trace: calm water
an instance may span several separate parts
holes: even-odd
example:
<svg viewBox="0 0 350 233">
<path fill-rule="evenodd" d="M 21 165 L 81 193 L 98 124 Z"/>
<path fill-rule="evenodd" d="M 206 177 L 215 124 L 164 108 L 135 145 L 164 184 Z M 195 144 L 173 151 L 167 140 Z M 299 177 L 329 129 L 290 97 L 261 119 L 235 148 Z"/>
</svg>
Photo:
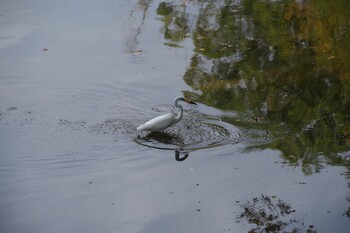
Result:
<svg viewBox="0 0 350 233">
<path fill-rule="evenodd" d="M 121 232 L 125 233 L 172 232 L 292 232 L 347 232 L 350 227 L 349 157 L 350 153 L 350 47 L 349 42 L 350 30 L 349 3 L 340 1 L 336 3 L 300 1 L 171 1 L 71 1 L 18 0 L 0 1 L 0 232 L 54 232 Z M 185 106 L 184 120 L 166 132 L 149 135 L 137 133 L 136 127 L 150 118 L 169 111 L 174 98 L 183 94 L 198 103 L 197 107 Z"/>
</svg>

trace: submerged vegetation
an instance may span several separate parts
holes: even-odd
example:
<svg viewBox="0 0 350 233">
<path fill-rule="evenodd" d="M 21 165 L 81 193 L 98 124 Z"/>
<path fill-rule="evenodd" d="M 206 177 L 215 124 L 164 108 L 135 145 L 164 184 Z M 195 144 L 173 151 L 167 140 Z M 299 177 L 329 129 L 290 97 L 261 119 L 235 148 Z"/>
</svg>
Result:
<svg viewBox="0 0 350 233">
<path fill-rule="evenodd" d="M 263 233 L 274 232 L 309 233 L 314 233 L 318 232 L 314 229 L 314 225 L 305 226 L 305 223 L 301 220 L 296 219 L 293 214 L 297 210 L 292 209 L 291 205 L 279 199 L 274 196 L 270 197 L 271 196 L 262 195 L 261 196 L 252 198 L 253 199 L 240 206 L 244 210 L 237 217 L 237 221 L 245 220 L 249 223 L 255 226 L 255 227 L 249 230 L 249 233 Z"/>
</svg>

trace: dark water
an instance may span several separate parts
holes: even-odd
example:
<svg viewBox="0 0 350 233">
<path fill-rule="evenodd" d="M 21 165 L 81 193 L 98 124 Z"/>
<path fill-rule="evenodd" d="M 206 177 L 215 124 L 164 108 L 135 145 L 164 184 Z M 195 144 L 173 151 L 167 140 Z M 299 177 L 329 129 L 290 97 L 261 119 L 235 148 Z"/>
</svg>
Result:
<svg viewBox="0 0 350 233">
<path fill-rule="evenodd" d="M 20 1 L 0 1 L 0 232 L 228 232 L 347 232 L 350 227 L 349 157 L 350 153 L 350 86 L 349 3 L 342 1 L 332 3 L 324 1 L 171 1 Z M 184 120 L 162 133 L 140 134 L 135 130 L 138 125 L 153 117 L 169 111 L 174 98 L 183 94 L 198 103 L 197 107 L 185 106 Z"/>
</svg>

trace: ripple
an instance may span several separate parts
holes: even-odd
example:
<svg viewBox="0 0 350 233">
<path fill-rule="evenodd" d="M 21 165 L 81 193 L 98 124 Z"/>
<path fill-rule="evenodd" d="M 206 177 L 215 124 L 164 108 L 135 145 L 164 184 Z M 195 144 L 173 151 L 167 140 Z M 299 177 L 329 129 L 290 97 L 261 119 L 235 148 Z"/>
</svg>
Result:
<svg viewBox="0 0 350 233">
<path fill-rule="evenodd" d="M 271 142 L 274 138 L 268 131 L 251 129 L 245 129 L 237 127 L 225 122 L 218 118 L 209 117 L 193 109 L 187 110 L 183 119 L 177 124 L 161 132 L 143 132 L 139 133 L 135 128 L 144 121 L 133 119 L 128 120 L 122 119 L 112 119 L 92 125 L 88 125 L 83 121 L 77 121 L 73 122 L 65 121 L 61 121 L 60 123 L 74 130 L 79 129 L 87 130 L 92 133 L 117 135 L 132 140 L 138 144 L 146 147 L 164 150 L 173 150 L 182 152 L 191 151 L 239 143 L 248 144 L 263 144 Z M 170 107 L 158 105 L 153 110 L 161 112 L 165 111 Z"/>
<path fill-rule="evenodd" d="M 135 142 L 141 145 L 148 147 L 165 150 L 191 151 L 222 146 L 230 144 L 244 143 L 253 144 L 261 144 L 269 142 L 274 138 L 267 131 L 253 130 L 247 130 L 236 127 L 228 123 L 222 121 L 218 118 L 209 118 L 198 113 L 192 114 L 191 113 L 191 118 L 185 118 L 179 123 L 172 127 L 167 129 L 162 132 L 143 133 L 135 138 Z"/>
<path fill-rule="evenodd" d="M 157 105 L 153 107 L 152 106 L 152 110 L 156 112 L 168 112 L 174 109 L 174 106 L 166 104 L 159 104 L 161 105 Z"/>
<path fill-rule="evenodd" d="M 241 143 L 252 144 L 265 144 L 271 142 L 276 139 L 274 135 L 272 135 L 269 131 L 265 130 L 251 129 L 241 129 L 239 135 L 240 133 L 240 141 Z"/>
<path fill-rule="evenodd" d="M 186 150 L 190 151 L 195 150 L 220 146 L 236 142 L 236 144 L 239 135 L 237 129 L 223 122 L 216 120 L 202 119 L 204 120 L 192 119 L 183 119 L 179 124 L 167 129 L 163 132 L 154 132 L 147 134 L 140 134 L 135 140 L 138 144 L 149 147 L 167 150 Z"/>
<path fill-rule="evenodd" d="M 119 119 L 109 119 L 111 120 L 107 120 L 102 123 L 96 124 L 88 127 L 89 131 L 94 133 L 111 134 L 128 136 L 132 137 L 136 136 L 137 133 L 136 128 L 136 124 L 131 119 L 131 121 Z"/>
<path fill-rule="evenodd" d="M 183 119 L 177 124 L 161 132 L 156 132 L 148 133 L 144 132 L 140 133 L 135 129 L 138 125 L 144 122 L 144 120 L 131 118 L 127 119 L 121 118 L 110 119 L 102 122 L 93 123 L 83 120 L 72 121 L 61 119 L 58 122 L 58 126 L 74 131 L 84 131 L 94 134 L 107 134 L 117 136 L 119 140 L 122 138 L 146 147 L 154 148 L 164 150 L 173 150 L 181 152 L 191 151 L 239 143 L 251 145 L 262 144 L 268 144 L 276 138 L 268 131 L 264 130 L 240 128 L 226 122 L 218 118 L 213 118 L 199 112 L 195 109 L 186 109 Z M 28 124 L 33 125 L 41 124 L 45 125 L 49 124 L 42 117 L 38 117 L 33 111 L 20 111 L 14 107 L 10 107 L 0 112 L 0 122 L 9 123 L 12 121 L 20 125 Z M 168 105 L 158 105 L 152 108 L 156 112 L 169 112 L 172 106 Z M 136 113 L 132 115 L 140 115 L 140 113 Z"/>
</svg>

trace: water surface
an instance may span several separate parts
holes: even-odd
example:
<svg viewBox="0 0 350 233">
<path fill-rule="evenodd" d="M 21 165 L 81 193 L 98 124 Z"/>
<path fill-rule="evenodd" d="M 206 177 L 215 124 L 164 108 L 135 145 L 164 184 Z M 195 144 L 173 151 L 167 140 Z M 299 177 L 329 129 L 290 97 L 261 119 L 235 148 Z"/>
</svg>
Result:
<svg viewBox="0 0 350 233">
<path fill-rule="evenodd" d="M 349 3 L 339 3 L 299 1 L 135 1 L 1 1 L 0 7 L 0 232 L 131 232 L 265 232 L 269 230 L 291 232 L 347 232 L 350 226 L 349 189 L 350 124 L 349 71 Z M 198 107 L 185 106 L 184 120 L 161 133 L 149 134 L 136 132 L 136 127 L 151 118 L 169 111 L 174 98 L 180 94 L 197 101 Z M 271 214 L 270 219 L 261 213 Z"/>
</svg>

